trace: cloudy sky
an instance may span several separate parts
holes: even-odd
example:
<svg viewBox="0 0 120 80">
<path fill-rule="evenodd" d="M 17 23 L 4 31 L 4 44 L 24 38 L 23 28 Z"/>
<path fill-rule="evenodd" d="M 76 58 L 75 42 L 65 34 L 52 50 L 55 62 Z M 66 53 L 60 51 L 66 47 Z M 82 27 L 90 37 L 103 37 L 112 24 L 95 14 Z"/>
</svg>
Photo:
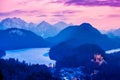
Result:
<svg viewBox="0 0 120 80">
<path fill-rule="evenodd" d="M 99 29 L 105 29 L 120 28 L 120 0 L 0 0 L 0 20 L 1 20 L 8 17 L 18 17 L 28 22 L 31 22 L 38 23 L 44 20 L 48 22 L 53 24 L 59 21 L 63 21 L 68 23 L 79 24 L 83 23 L 84 22 L 88 22 L 92 24 L 95 27 Z"/>
</svg>

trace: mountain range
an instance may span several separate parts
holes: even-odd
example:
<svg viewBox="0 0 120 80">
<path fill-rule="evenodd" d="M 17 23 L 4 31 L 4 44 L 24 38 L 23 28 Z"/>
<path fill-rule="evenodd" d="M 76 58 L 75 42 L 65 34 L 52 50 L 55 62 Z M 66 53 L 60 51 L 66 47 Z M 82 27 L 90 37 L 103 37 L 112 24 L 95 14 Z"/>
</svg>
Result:
<svg viewBox="0 0 120 80">
<path fill-rule="evenodd" d="M 68 24 L 62 21 L 58 22 L 57 23 L 52 26 L 54 26 L 59 30 L 61 31 L 62 30 L 69 26 L 72 26 L 74 24 L 70 23 L 72 24 Z"/>
<path fill-rule="evenodd" d="M 34 30 L 33 28 L 32 31 L 41 36 L 44 38 L 50 37 L 51 36 L 55 36 L 58 32 L 57 33 L 57 28 L 54 26 L 50 24 L 45 21 L 43 21 L 40 23 L 35 27 L 34 26 Z"/>
<path fill-rule="evenodd" d="M 59 45 L 60 47 L 60 43 L 63 42 L 72 46 L 79 46 L 86 43 L 95 44 L 99 45 L 101 47 L 105 50 L 116 48 L 120 47 L 120 44 L 114 40 L 110 38 L 106 35 L 101 34 L 99 31 L 90 24 L 88 23 L 82 23 L 84 24 L 74 26 L 70 26 L 61 31 L 59 34 L 53 37 L 47 38 L 46 40 L 54 44 L 55 45 Z M 64 47 L 63 45 L 62 47 Z"/>
<path fill-rule="evenodd" d="M 53 25 L 50 24 L 44 21 L 40 22 L 39 24 L 29 23 L 28 23 L 23 20 L 19 18 L 13 17 L 15 18 L 7 18 L 1 21 L 0 24 L 0 33 L 1 41 L 0 39 L 1 45 L 0 43 L 0 48 L 7 49 L 8 46 L 8 50 L 10 45 L 12 45 L 16 48 L 25 47 L 25 46 L 28 47 L 32 46 L 29 44 L 31 44 L 36 47 L 41 46 L 40 44 L 45 44 L 47 47 L 49 44 L 50 43 L 54 45 L 52 46 L 59 44 L 63 42 L 71 45 L 72 46 L 78 46 L 82 44 L 88 43 L 92 44 L 96 44 L 103 48 L 104 50 L 116 48 L 120 47 L 120 42 L 117 40 L 120 40 L 120 38 L 111 38 L 106 35 L 105 35 L 100 32 L 90 24 L 88 23 L 84 23 L 80 25 L 77 25 L 67 24 L 63 22 L 59 22 Z M 47 46 L 46 44 L 46 41 L 49 42 Z M 119 33 L 119 30 L 116 30 L 117 33 Z M 19 46 L 16 44 L 20 43 L 20 45 Z M 45 40 L 43 39 L 44 37 L 45 39 Z M 22 46 L 23 44 L 24 46 Z M 68 26 L 70 27 L 67 27 Z M 28 36 L 25 36 L 26 35 Z"/>
<path fill-rule="evenodd" d="M 57 35 L 60 31 L 69 26 L 73 24 L 68 24 L 64 22 L 59 22 L 53 25 L 48 23 L 49 22 L 43 21 L 38 24 L 32 23 L 28 23 L 23 20 L 19 18 L 13 17 L 15 18 L 7 18 L 1 21 L 0 24 L 0 29 L 3 30 L 10 28 L 16 28 L 29 30 L 37 34 L 38 35 L 43 37 L 44 38 L 51 37 Z"/>
<path fill-rule="evenodd" d="M 10 28 L 16 28 L 25 29 L 28 25 L 25 21 L 19 18 L 13 17 L 15 18 L 9 18 L 3 19 L 0 23 L 0 29 L 3 30 Z"/>
</svg>

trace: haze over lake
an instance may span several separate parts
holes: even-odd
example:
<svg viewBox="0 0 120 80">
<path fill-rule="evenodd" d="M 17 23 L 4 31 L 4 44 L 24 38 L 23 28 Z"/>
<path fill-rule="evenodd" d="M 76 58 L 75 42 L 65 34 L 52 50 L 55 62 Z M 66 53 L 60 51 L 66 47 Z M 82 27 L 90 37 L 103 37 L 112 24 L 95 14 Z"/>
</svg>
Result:
<svg viewBox="0 0 120 80">
<path fill-rule="evenodd" d="M 24 61 L 28 63 L 37 64 L 44 64 L 48 65 L 50 63 L 55 63 L 55 61 L 51 60 L 50 60 L 49 56 L 45 56 L 46 53 L 48 53 L 50 48 L 31 48 L 27 49 L 23 49 L 15 50 L 10 50 L 6 51 L 6 57 L 5 55 L 4 59 L 14 58 L 19 60 L 20 61 Z"/>
<path fill-rule="evenodd" d="M 48 65 L 49 63 L 53 63 L 54 65 L 55 61 L 51 60 L 50 59 L 47 53 L 49 52 L 50 48 L 30 48 L 28 49 L 24 49 L 14 50 L 10 50 L 6 51 L 6 57 L 5 55 L 4 59 L 14 58 L 17 59 L 22 62 L 23 61 L 28 62 L 26 63 L 39 64 L 44 64 Z M 119 49 L 115 49 L 106 51 L 106 53 L 110 54 L 111 53 L 120 51 L 120 47 Z"/>
</svg>

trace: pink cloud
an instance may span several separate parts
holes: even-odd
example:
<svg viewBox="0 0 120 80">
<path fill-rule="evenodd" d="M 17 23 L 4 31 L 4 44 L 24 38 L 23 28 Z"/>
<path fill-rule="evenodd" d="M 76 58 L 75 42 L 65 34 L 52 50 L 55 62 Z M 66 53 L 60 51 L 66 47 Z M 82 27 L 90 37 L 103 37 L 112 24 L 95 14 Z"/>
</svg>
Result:
<svg viewBox="0 0 120 80">
<path fill-rule="evenodd" d="M 55 2 L 58 3 L 63 3 L 69 6 L 70 5 L 82 6 L 80 5 L 84 6 L 109 6 L 116 7 L 120 7 L 120 0 L 63 0 L 65 1 L 61 0 L 56 0 L 58 1 L 53 1 L 55 4 Z"/>
<path fill-rule="evenodd" d="M 49 15 L 44 15 L 46 14 L 37 16 L 38 17 L 47 17 Z"/>
<path fill-rule="evenodd" d="M 25 20 L 25 21 L 38 23 L 41 21 L 45 20 L 51 23 L 55 23 L 58 21 L 64 21 L 68 23 L 79 24 L 83 22 L 89 22 L 96 26 L 97 28 L 102 29 L 107 29 L 114 28 L 114 26 L 120 26 L 120 22 L 119 24 L 120 18 L 119 16 L 120 12 L 120 6 L 119 8 L 120 1 L 118 0 L 115 1 L 115 0 L 80 0 L 45 0 L 0 0 L 0 15 L 1 19 L 3 19 L 9 17 L 19 17 Z M 92 1 L 93 4 L 94 2 L 94 6 L 90 5 L 90 1 Z M 100 3 L 96 3 L 95 5 L 95 1 L 97 1 Z M 114 5 L 110 5 L 113 2 Z M 107 4 L 105 4 L 109 2 L 109 5 Z M 102 3 L 99 1 L 103 1 Z M 7 4 L 7 8 L 6 6 Z M 81 3 L 82 2 L 84 3 Z M 67 5 L 64 5 L 65 4 Z"/>
<path fill-rule="evenodd" d="M 115 17 L 120 18 L 120 14 L 110 14 L 112 15 L 108 15 L 108 17 Z"/>
<path fill-rule="evenodd" d="M 59 14 L 55 14 L 52 16 L 57 17 L 64 17 L 64 15 Z"/>
</svg>

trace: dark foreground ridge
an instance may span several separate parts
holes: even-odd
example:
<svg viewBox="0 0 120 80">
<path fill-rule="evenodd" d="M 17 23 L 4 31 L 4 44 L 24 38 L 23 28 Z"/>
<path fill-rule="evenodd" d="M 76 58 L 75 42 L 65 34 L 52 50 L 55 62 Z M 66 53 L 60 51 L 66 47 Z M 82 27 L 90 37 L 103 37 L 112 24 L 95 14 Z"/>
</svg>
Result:
<svg viewBox="0 0 120 80">
<path fill-rule="evenodd" d="M 24 62 L 26 61 L 20 62 L 17 60 L 10 58 L 12 59 L 3 60 L 5 59 L 0 59 L 0 80 L 119 80 L 120 78 L 120 52 L 109 54 L 105 54 L 103 50 L 101 48 L 95 45 L 91 45 L 94 47 L 90 47 L 92 46 L 90 45 L 84 45 L 82 46 L 80 46 L 79 49 L 73 50 L 77 53 L 75 54 L 78 58 L 74 59 L 72 59 L 76 56 L 73 56 L 73 58 L 69 57 L 73 55 L 70 52 L 69 56 L 62 54 L 65 58 L 59 58 L 61 59 L 57 61 L 56 66 L 51 66 L 51 63 L 49 66 L 36 64 L 29 64 Z M 79 51 L 80 53 L 81 54 L 77 54 Z M 87 53 L 88 51 L 89 53 L 89 54 Z M 60 54 L 59 55 L 60 57 Z"/>
</svg>

